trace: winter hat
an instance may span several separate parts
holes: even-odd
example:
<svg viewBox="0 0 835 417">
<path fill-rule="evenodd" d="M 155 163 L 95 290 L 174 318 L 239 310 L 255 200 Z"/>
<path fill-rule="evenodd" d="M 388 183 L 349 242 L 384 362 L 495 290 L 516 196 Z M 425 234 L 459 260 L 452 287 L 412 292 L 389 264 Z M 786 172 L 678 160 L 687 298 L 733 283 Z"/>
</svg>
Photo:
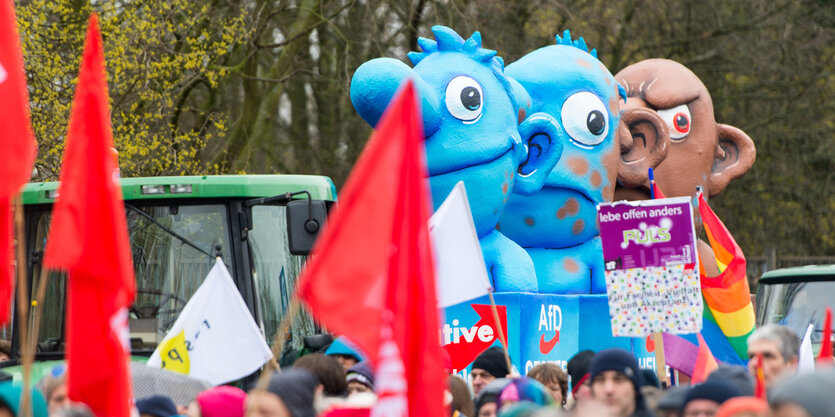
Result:
<svg viewBox="0 0 835 417">
<path fill-rule="evenodd" d="M 359 362 L 365 360 L 359 349 L 349 340 L 344 336 L 340 336 L 332 342 L 332 343 L 325 352 L 325 355 L 341 355 L 353 357 Z"/>
<path fill-rule="evenodd" d="M 278 373 L 273 374 L 266 390 L 278 396 L 289 410 L 292 417 L 314 417 L 315 415 L 313 404 L 314 398 L 314 393 L 319 382 L 315 375 L 306 369 L 296 368 L 287 368 Z"/>
<path fill-rule="evenodd" d="M 679 385 L 671 387 L 664 392 L 657 405 L 657 408 L 663 410 L 679 410 L 689 390 L 688 386 Z"/>
<path fill-rule="evenodd" d="M 652 386 L 660 389 L 661 387 L 660 382 L 657 377 L 656 372 L 650 369 L 641 369 L 642 378 L 643 382 L 643 386 Z"/>
<path fill-rule="evenodd" d="M 595 352 L 591 350 L 585 350 L 577 353 L 567 362 L 567 371 L 571 379 L 572 393 L 576 392 L 576 389 L 583 383 L 583 379 L 588 372 L 591 361 L 595 354 Z"/>
<path fill-rule="evenodd" d="M 548 389 L 540 383 L 532 378 L 528 377 L 520 377 L 512 379 L 502 390 L 497 401 L 497 409 L 501 409 L 507 403 L 528 402 L 542 406 L 553 403 L 553 398 Z"/>
<path fill-rule="evenodd" d="M 485 371 L 496 378 L 505 378 L 510 372 L 504 354 L 504 349 L 498 346 L 492 346 L 478 356 L 472 364 L 473 369 L 477 368 Z"/>
<path fill-rule="evenodd" d="M 721 406 L 714 417 L 732 417 L 739 413 L 745 412 L 762 413 L 768 413 L 769 411 L 768 403 L 762 399 L 749 396 L 739 397 L 730 399 L 721 405 Z"/>
<path fill-rule="evenodd" d="M 682 413 L 690 401 L 701 399 L 713 401 L 721 405 L 728 400 L 735 397 L 740 397 L 744 395 L 732 384 L 720 378 L 715 378 L 712 380 L 708 380 L 701 384 L 696 385 L 690 388 L 680 408 L 680 412 Z"/>
<path fill-rule="evenodd" d="M 169 417 L 178 415 L 176 407 L 172 400 L 168 397 L 161 395 L 155 395 L 149 397 L 143 398 L 136 401 L 136 406 L 140 414 L 147 414 L 158 417 Z"/>
<path fill-rule="evenodd" d="M 638 366 L 638 362 L 633 354 L 621 348 L 609 348 L 598 353 L 594 356 L 591 362 L 589 372 L 591 381 L 598 375 L 605 371 L 613 370 L 624 374 L 633 384 L 636 392 L 640 397 L 640 388 L 642 384 L 641 372 Z"/>
<path fill-rule="evenodd" d="M 197 395 L 195 400 L 200 407 L 202 417 L 243 417 L 244 413 L 246 394 L 244 391 L 236 387 L 228 386 L 217 386 L 204 391 Z"/>
<path fill-rule="evenodd" d="M 12 411 L 14 415 L 18 414 L 20 403 L 22 389 L 21 385 L 14 383 L 11 381 L 5 381 L 0 384 L 0 403 L 5 403 Z M 42 395 L 37 390 L 31 389 L 32 413 L 34 417 L 47 417 L 47 408 L 46 403 Z"/>
<path fill-rule="evenodd" d="M 498 411 L 498 417 L 528 417 L 532 416 L 542 408 L 540 405 L 527 401 L 522 401 L 518 403 L 511 404 Z"/>
<path fill-rule="evenodd" d="M 707 381 L 710 381 L 718 378 L 726 381 L 737 388 L 737 389 L 742 395 L 749 396 L 754 396 L 754 381 L 746 367 L 734 365 L 725 365 L 721 365 L 708 376 Z"/>
<path fill-rule="evenodd" d="M 835 409 L 835 372 L 829 370 L 798 374 L 785 379 L 771 391 L 769 401 L 773 407 L 785 403 L 792 403 L 798 405 L 813 417 L 830 417 Z"/>
<path fill-rule="evenodd" d="M 358 382 L 373 390 L 374 386 L 374 381 L 373 372 L 367 361 L 359 362 L 351 367 L 346 374 L 346 382 Z"/>
<path fill-rule="evenodd" d="M 474 401 L 474 413 L 477 417 L 481 408 L 486 404 L 492 402 L 498 402 L 499 397 L 503 389 L 510 381 L 508 378 L 499 378 L 489 383 L 479 392 Z"/>
</svg>

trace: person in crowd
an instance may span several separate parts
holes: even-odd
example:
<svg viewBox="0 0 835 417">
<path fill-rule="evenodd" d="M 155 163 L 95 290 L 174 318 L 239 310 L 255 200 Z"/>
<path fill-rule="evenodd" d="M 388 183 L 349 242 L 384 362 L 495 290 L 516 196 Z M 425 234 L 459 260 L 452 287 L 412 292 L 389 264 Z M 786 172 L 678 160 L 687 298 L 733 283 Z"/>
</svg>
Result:
<svg viewBox="0 0 835 417">
<path fill-rule="evenodd" d="M 533 367 L 527 374 L 527 376 L 536 380 L 549 389 L 555 403 L 562 408 L 565 406 L 567 398 L 568 380 L 567 374 L 558 366 L 552 363 L 543 363 Z"/>
<path fill-rule="evenodd" d="M 336 358 L 318 353 L 314 353 L 299 358 L 293 365 L 294 368 L 301 368 L 306 369 L 312 372 L 323 386 L 323 395 L 331 397 L 340 397 L 344 396 L 347 388 L 346 375 L 344 370 Z"/>
<path fill-rule="evenodd" d="M 266 389 L 254 389 L 250 391 L 246 403 L 246 417 L 312 417 L 316 415 L 313 404 L 315 393 L 321 384 L 315 375 L 307 369 L 299 368 L 287 368 L 271 376 Z"/>
<path fill-rule="evenodd" d="M 505 378 L 496 378 L 484 386 L 475 397 L 474 404 L 474 417 L 497 417 L 497 402 L 501 393 L 503 388 L 511 381 Z"/>
<path fill-rule="evenodd" d="M 553 398 L 548 388 L 543 385 L 534 379 L 529 377 L 517 377 L 510 380 L 502 389 L 496 404 L 499 413 L 506 407 L 520 403 L 525 403 L 533 405 L 540 408 L 554 403 Z"/>
<path fill-rule="evenodd" d="M 170 398 L 162 395 L 156 395 L 136 400 L 136 407 L 141 417 L 170 417 L 178 415 L 178 412 L 176 406 Z"/>
<path fill-rule="evenodd" d="M 354 365 L 364 360 L 358 349 L 345 337 L 341 336 L 334 340 L 325 352 L 325 355 L 333 357 L 342 366 L 344 371 L 347 372 Z"/>
<path fill-rule="evenodd" d="M 474 404 L 466 383 L 462 378 L 454 374 L 448 375 L 449 395 L 449 405 L 451 413 L 451 417 L 475 417 L 474 412 Z"/>
<path fill-rule="evenodd" d="M 757 329 L 748 338 L 749 373 L 756 378 L 756 363 L 754 359 L 758 354 L 762 354 L 762 365 L 766 387 L 770 388 L 782 379 L 795 373 L 797 368 L 800 340 L 794 331 L 784 325 L 768 324 Z"/>
<path fill-rule="evenodd" d="M 679 417 L 679 412 L 689 389 L 688 386 L 679 385 L 677 386 L 673 386 L 663 392 L 661 397 L 655 407 L 654 412 L 657 417 Z"/>
<path fill-rule="evenodd" d="M 769 393 L 769 400 L 774 417 L 832 417 L 835 413 L 835 370 L 829 369 L 821 371 L 803 373 L 788 377 L 775 386 Z"/>
<path fill-rule="evenodd" d="M 680 415 L 682 417 L 714 417 L 721 405 L 728 400 L 735 397 L 741 397 L 742 393 L 730 383 L 720 378 L 715 378 L 712 380 L 708 380 L 703 383 L 694 386 L 689 389 L 682 404 Z"/>
<path fill-rule="evenodd" d="M 22 391 L 22 386 L 11 381 L 0 382 L 0 417 L 13 417 L 17 416 L 19 410 Z M 48 417 L 46 403 L 42 395 L 36 389 L 31 389 L 30 394 L 32 417 Z"/>
<path fill-rule="evenodd" d="M 470 374 L 473 393 L 476 397 L 487 384 L 499 378 L 504 378 L 510 373 L 504 353 L 504 349 L 498 346 L 492 346 L 478 356 L 473 363 Z"/>
<path fill-rule="evenodd" d="M 588 376 L 588 369 L 595 352 L 591 350 L 585 350 L 577 353 L 567 362 L 567 369 L 570 380 L 572 397 L 576 400 L 582 400 L 592 398 Z"/>
<path fill-rule="evenodd" d="M 84 404 L 75 403 L 60 409 L 53 414 L 49 414 L 49 417 L 95 417 L 90 409 Z"/>
<path fill-rule="evenodd" d="M 594 398 L 603 403 L 618 417 L 651 417 L 652 413 L 646 406 L 640 387 L 642 386 L 641 375 L 636 358 L 632 353 L 620 348 L 610 348 L 595 354 L 589 368 L 589 376 L 591 383 L 591 392 Z"/>
<path fill-rule="evenodd" d="M 730 399 L 722 404 L 714 417 L 770 417 L 768 404 L 765 400 L 749 396 L 744 397 L 738 397 Z"/>
<path fill-rule="evenodd" d="M 66 371 L 66 367 L 63 363 L 53 367 L 50 371 L 38 384 L 38 388 L 43 394 L 46 400 L 49 414 L 52 415 L 60 409 L 67 407 L 71 405 L 67 392 Z"/>
<path fill-rule="evenodd" d="M 721 364 L 718 368 L 711 372 L 706 381 L 710 381 L 714 379 L 721 379 L 727 381 L 732 385 L 744 396 L 753 396 L 755 387 L 754 379 L 749 372 L 744 366 L 736 365 L 731 365 Z"/>
<path fill-rule="evenodd" d="M 189 405 L 185 413 L 187 417 L 244 417 L 246 394 L 243 390 L 230 386 L 217 386 L 201 392 Z"/>
<path fill-rule="evenodd" d="M 11 342 L 7 340 L 0 340 L 0 363 L 8 361 L 12 358 Z"/>
<path fill-rule="evenodd" d="M 373 393 L 374 389 L 374 377 L 372 369 L 367 361 L 363 361 L 355 364 L 349 369 L 346 375 L 347 389 L 347 393 L 349 396 L 357 393 Z"/>
</svg>

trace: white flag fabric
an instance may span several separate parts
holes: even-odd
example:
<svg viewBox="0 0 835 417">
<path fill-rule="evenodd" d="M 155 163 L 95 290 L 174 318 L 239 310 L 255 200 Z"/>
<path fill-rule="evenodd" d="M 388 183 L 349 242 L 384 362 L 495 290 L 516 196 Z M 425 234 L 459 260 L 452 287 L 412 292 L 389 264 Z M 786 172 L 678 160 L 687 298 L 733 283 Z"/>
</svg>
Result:
<svg viewBox="0 0 835 417">
<path fill-rule="evenodd" d="M 217 385 L 236 380 L 248 375 L 258 369 L 272 357 L 272 353 L 222 261 L 218 259 L 206 278 L 185 306 L 171 329 L 149 359 L 147 365 L 193 376 Z"/>
<path fill-rule="evenodd" d="M 815 372 L 815 359 L 812 346 L 811 335 L 814 329 L 814 324 L 810 323 L 803 339 L 801 343 L 799 352 L 798 369 L 798 373 L 809 372 Z"/>
<path fill-rule="evenodd" d="M 463 182 L 458 182 L 451 192 L 428 221 L 436 257 L 436 277 L 439 307 L 446 307 L 474 299 L 487 294 L 491 287 Z"/>
</svg>

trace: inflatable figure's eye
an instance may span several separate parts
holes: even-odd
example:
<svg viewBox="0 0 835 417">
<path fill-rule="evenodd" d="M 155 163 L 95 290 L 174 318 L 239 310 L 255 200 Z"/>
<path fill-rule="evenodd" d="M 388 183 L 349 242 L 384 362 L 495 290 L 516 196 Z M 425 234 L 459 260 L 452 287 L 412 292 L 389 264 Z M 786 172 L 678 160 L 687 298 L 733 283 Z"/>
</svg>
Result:
<svg viewBox="0 0 835 417">
<path fill-rule="evenodd" d="M 681 139 L 685 137 L 689 134 L 691 127 L 691 115 L 687 104 L 683 104 L 669 109 L 660 109 L 656 111 L 668 125 L 671 139 Z"/>
<path fill-rule="evenodd" d="M 575 142 L 582 146 L 590 146 L 599 144 L 606 138 L 608 130 L 608 112 L 604 104 L 599 97 L 590 92 L 581 92 L 573 94 L 563 104 L 561 112 L 562 123 L 565 130 Z"/>
<path fill-rule="evenodd" d="M 483 106 L 483 95 L 481 85 L 470 77 L 462 76 L 458 76 L 449 82 L 446 89 L 446 105 L 448 110 L 451 115 L 467 124 L 475 123 L 481 117 Z"/>
</svg>

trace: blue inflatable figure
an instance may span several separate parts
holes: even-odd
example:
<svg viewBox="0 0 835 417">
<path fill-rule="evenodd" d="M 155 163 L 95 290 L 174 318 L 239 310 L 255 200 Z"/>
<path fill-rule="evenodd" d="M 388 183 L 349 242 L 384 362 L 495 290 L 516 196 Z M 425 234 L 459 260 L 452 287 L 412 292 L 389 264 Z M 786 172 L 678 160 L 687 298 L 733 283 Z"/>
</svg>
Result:
<svg viewBox="0 0 835 417">
<path fill-rule="evenodd" d="M 564 141 L 555 119 L 547 114 L 526 112 L 531 98 L 519 84 L 505 77 L 503 61 L 492 50 L 482 49 L 481 35 L 477 32 L 465 40 L 448 27 L 436 26 L 431 29 L 437 40 L 420 38 L 418 42 L 423 52 L 412 52 L 408 54 L 414 68 L 392 58 L 380 58 L 369 61 L 359 67 L 353 76 L 350 92 L 353 105 L 364 120 L 375 126 L 389 102 L 405 79 L 413 80 L 421 98 L 430 188 L 436 209 L 459 180 L 465 183 L 475 224 L 494 289 L 498 291 L 538 292 L 533 262 L 523 249 L 496 230 L 496 225 L 512 192 L 528 195 L 537 192 L 560 157 Z"/>
<path fill-rule="evenodd" d="M 643 187 L 648 185 L 647 175 L 648 168 L 657 166 L 666 154 L 670 136 L 663 120 L 649 112 L 620 112 L 621 99 L 626 100 L 625 91 L 597 58 L 596 50 L 589 51 L 582 37 L 573 42 L 567 30 L 562 37 L 556 36 L 557 44 L 541 48 L 526 55 L 506 68 L 507 76 L 519 82 L 530 94 L 533 103 L 527 111 L 544 112 L 556 118 L 564 131 L 564 151 L 559 162 L 550 173 L 541 191 L 531 197 L 516 192 L 511 198 L 499 224 L 500 230 L 527 250 L 535 264 L 540 292 L 563 294 L 601 293 L 606 291 L 603 267 L 602 249 L 596 218 L 596 205 L 612 200 L 617 182 L 629 187 Z"/>
</svg>

